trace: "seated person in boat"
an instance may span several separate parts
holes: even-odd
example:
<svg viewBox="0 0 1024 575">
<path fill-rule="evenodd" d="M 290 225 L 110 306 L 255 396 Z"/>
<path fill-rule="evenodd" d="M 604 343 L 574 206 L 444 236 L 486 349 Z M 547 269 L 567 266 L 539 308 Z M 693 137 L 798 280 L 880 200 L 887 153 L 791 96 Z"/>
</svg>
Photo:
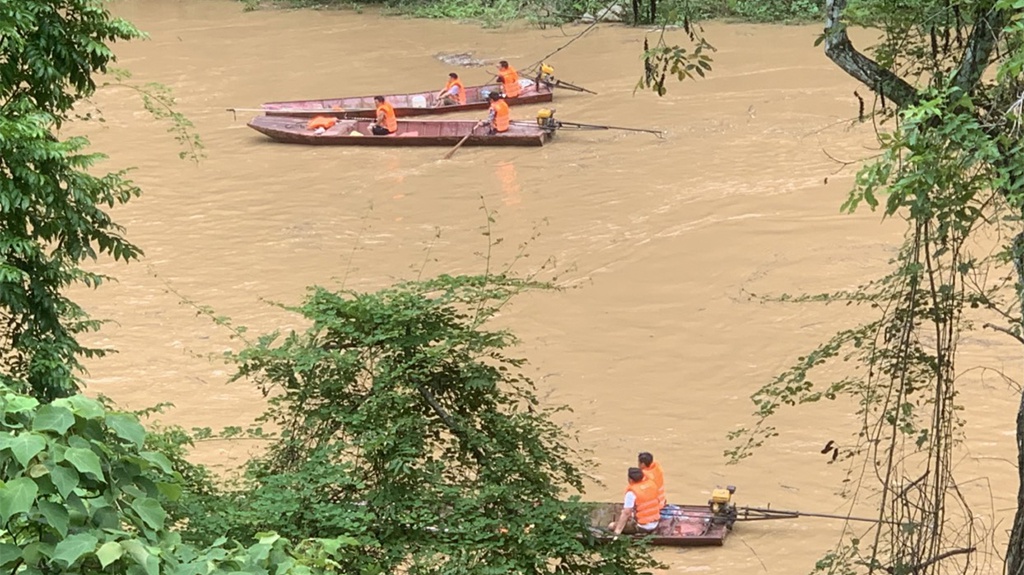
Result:
<svg viewBox="0 0 1024 575">
<path fill-rule="evenodd" d="M 453 72 L 449 74 L 449 79 L 444 89 L 436 95 L 435 107 L 443 105 L 462 105 L 466 104 L 466 97 L 464 85 L 460 80 L 457 73 Z"/>
<path fill-rule="evenodd" d="M 663 471 L 659 463 L 654 461 L 653 455 L 648 452 L 642 452 L 638 454 L 638 462 L 639 468 L 643 471 L 645 478 L 649 479 L 654 483 L 658 490 L 659 502 L 662 507 L 667 505 L 665 492 Z"/>
<path fill-rule="evenodd" d="M 491 102 L 489 114 L 488 118 L 479 122 L 474 126 L 474 130 L 486 124 L 490 125 L 490 134 L 502 133 L 508 131 L 510 124 L 510 114 L 508 105 L 497 92 L 490 92 L 489 97 Z"/>
<path fill-rule="evenodd" d="M 498 70 L 497 79 L 501 84 L 506 98 L 514 98 L 520 95 L 519 77 L 517 71 L 509 65 L 507 61 L 503 60 L 498 63 Z"/>
<path fill-rule="evenodd" d="M 383 136 L 394 134 L 397 130 L 398 125 L 394 108 L 390 104 L 386 102 L 383 96 L 375 96 L 374 100 L 376 104 L 376 117 L 374 122 L 370 127 L 372 135 Z"/>
<path fill-rule="evenodd" d="M 612 531 L 617 535 L 623 533 L 650 533 L 658 527 L 662 507 L 658 495 L 658 491 L 653 481 L 646 478 L 642 470 L 632 466 L 627 472 L 629 484 L 625 493 L 622 511 L 617 521 L 608 524 L 608 529 Z"/>
</svg>

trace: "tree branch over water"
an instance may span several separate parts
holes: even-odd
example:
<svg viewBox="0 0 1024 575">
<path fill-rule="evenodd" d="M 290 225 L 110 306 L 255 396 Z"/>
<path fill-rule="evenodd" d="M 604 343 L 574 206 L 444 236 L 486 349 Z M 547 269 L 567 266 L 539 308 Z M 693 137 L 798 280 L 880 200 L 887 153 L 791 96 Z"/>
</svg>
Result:
<svg viewBox="0 0 1024 575">
<path fill-rule="evenodd" d="M 827 0 L 825 16 L 825 54 L 841 69 L 870 88 L 881 96 L 888 98 L 901 108 L 914 103 L 917 98 L 917 90 L 911 85 L 891 71 L 881 66 L 855 49 L 847 34 L 846 25 L 841 19 L 847 5 L 847 0 Z"/>
</svg>

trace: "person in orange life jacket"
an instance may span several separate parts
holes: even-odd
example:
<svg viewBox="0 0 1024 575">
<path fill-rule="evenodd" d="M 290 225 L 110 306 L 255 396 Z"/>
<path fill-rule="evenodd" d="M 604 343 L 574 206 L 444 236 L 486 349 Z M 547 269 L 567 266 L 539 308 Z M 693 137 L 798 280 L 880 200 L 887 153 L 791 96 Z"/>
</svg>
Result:
<svg viewBox="0 0 1024 575">
<path fill-rule="evenodd" d="M 377 136 L 384 136 L 393 134 L 397 131 L 398 125 L 394 109 L 390 104 L 386 102 L 383 96 L 375 96 L 374 100 L 376 104 L 376 117 L 374 122 L 370 125 L 371 133 Z"/>
<path fill-rule="evenodd" d="M 654 531 L 659 525 L 661 508 L 656 487 L 653 482 L 646 478 L 642 470 L 632 466 L 627 472 L 629 483 L 624 498 L 623 509 L 618 519 L 608 525 L 608 529 L 612 531 L 617 535 L 623 533 L 632 518 L 636 529 L 639 533 L 648 533 Z"/>
<path fill-rule="evenodd" d="M 497 92 L 490 92 L 489 97 L 491 102 L 489 115 L 486 120 L 482 120 L 474 126 L 474 130 L 486 124 L 490 125 L 490 134 L 506 132 L 509 128 L 510 124 L 510 114 L 508 105 Z"/>
<path fill-rule="evenodd" d="M 659 463 L 655 462 L 652 454 L 648 452 L 642 452 L 638 454 L 638 463 L 646 478 L 650 479 L 657 486 L 660 505 L 663 507 L 667 505 L 665 492 L 663 471 Z"/>
<path fill-rule="evenodd" d="M 464 105 L 466 101 L 465 87 L 460 80 L 457 73 L 453 72 L 449 74 L 449 79 L 444 89 L 437 94 L 434 106 L 449 105 Z"/>
<path fill-rule="evenodd" d="M 520 93 L 519 77 L 517 71 L 509 65 L 507 61 L 503 60 L 498 63 L 497 79 L 502 85 L 505 97 L 510 98 L 518 97 Z"/>
</svg>

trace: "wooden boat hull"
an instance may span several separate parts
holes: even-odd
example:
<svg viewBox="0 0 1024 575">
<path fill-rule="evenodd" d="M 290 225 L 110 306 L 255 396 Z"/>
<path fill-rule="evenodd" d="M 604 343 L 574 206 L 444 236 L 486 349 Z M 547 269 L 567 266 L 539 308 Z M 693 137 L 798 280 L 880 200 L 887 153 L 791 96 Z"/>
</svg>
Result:
<svg viewBox="0 0 1024 575">
<path fill-rule="evenodd" d="M 318 135 L 307 127 L 307 119 L 279 116 L 256 116 L 248 123 L 249 127 L 279 142 L 312 145 L 385 146 L 403 147 L 422 146 L 454 146 L 473 129 L 477 121 L 399 121 L 397 133 L 385 137 L 369 135 L 371 120 L 339 120 L 335 126 Z M 505 133 L 489 135 L 486 127 L 478 128 L 463 145 L 468 146 L 541 146 L 550 139 L 551 133 L 537 126 L 528 124 L 515 124 Z M 355 131 L 362 135 L 351 135 Z"/>
<path fill-rule="evenodd" d="M 365 96 L 293 101 L 268 102 L 261 105 L 266 115 L 281 116 L 310 117 L 321 115 L 349 118 L 374 118 L 376 114 L 374 96 Z M 434 107 L 437 91 L 402 94 L 384 95 L 386 99 L 394 108 L 397 117 L 412 117 L 488 109 L 490 104 L 486 94 L 500 89 L 497 84 L 487 85 L 466 87 L 467 103 L 463 105 L 454 105 Z M 519 97 L 505 99 L 510 106 L 540 103 L 553 101 L 553 90 L 548 84 L 529 81 L 523 88 Z"/>
<path fill-rule="evenodd" d="M 685 547 L 712 546 L 722 546 L 730 530 L 723 518 L 715 516 L 707 505 L 700 506 L 692 505 L 680 505 L 666 507 L 658 527 L 652 534 L 635 534 L 624 533 L 625 536 L 642 539 L 654 545 Z M 599 539 L 611 540 L 614 535 L 606 530 L 608 524 L 617 519 L 622 509 L 622 503 L 591 503 L 590 521 L 592 530 Z"/>
</svg>

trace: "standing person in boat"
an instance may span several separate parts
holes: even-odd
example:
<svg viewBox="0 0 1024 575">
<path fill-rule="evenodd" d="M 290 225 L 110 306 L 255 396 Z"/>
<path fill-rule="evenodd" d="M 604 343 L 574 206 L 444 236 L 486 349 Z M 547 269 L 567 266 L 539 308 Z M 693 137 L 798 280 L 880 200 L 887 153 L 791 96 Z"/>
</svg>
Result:
<svg viewBox="0 0 1024 575">
<path fill-rule="evenodd" d="M 486 120 L 482 120 L 474 126 L 474 130 L 486 124 L 490 124 L 490 134 L 502 133 L 508 131 L 510 124 L 510 114 L 508 104 L 502 99 L 501 95 L 495 92 L 490 92 L 489 97 L 491 102 L 489 115 Z"/>
<path fill-rule="evenodd" d="M 372 134 L 376 136 L 384 136 L 394 134 L 397 130 L 398 125 L 394 109 L 390 104 L 385 101 L 384 97 L 379 95 L 374 97 L 376 105 L 376 117 L 374 122 L 370 127 Z"/>
<path fill-rule="evenodd" d="M 457 73 L 453 72 L 449 74 L 449 79 L 444 89 L 436 95 L 435 107 L 445 105 L 462 105 L 466 104 L 466 99 L 465 88 L 463 84 L 460 80 Z"/>
<path fill-rule="evenodd" d="M 649 479 L 645 477 L 643 470 L 635 467 L 630 467 L 627 474 L 629 483 L 625 493 L 622 512 L 616 521 L 609 524 L 608 529 L 619 535 L 629 528 L 631 533 L 634 529 L 640 533 L 650 533 L 657 528 L 660 520 L 661 504 L 659 499 L 657 486 Z"/>
<path fill-rule="evenodd" d="M 520 95 L 519 77 L 517 71 L 509 65 L 508 61 L 503 60 L 498 63 L 497 79 L 502 85 L 505 98 L 514 98 Z"/>
<path fill-rule="evenodd" d="M 651 480 L 656 486 L 658 490 L 659 502 L 662 507 L 667 505 L 665 492 L 663 470 L 659 463 L 654 461 L 653 455 L 648 452 L 642 452 L 638 454 L 638 461 L 639 467 L 643 472 L 645 477 Z"/>
</svg>

